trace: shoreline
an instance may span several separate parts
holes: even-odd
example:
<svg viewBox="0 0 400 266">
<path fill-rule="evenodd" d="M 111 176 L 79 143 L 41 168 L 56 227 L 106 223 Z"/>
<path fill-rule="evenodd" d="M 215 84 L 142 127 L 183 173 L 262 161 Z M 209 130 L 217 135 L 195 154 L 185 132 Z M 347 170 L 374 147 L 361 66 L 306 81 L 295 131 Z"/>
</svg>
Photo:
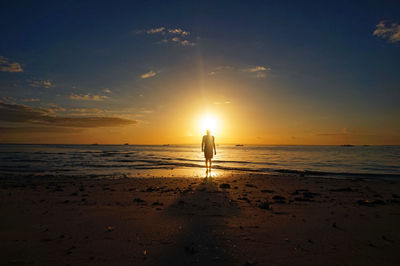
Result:
<svg viewBox="0 0 400 266">
<path fill-rule="evenodd" d="M 95 172 L 103 172 L 101 171 L 91 171 L 93 174 L 66 174 L 34 173 L 24 173 L 0 172 L 0 181 L 5 176 L 8 178 L 17 178 L 21 179 L 26 178 L 58 178 L 85 179 L 89 177 L 91 179 L 112 179 L 112 180 L 128 178 L 206 178 L 207 174 L 204 167 L 163 167 L 159 168 L 146 168 L 136 169 L 125 172 L 112 172 L 105 174 L 95 174 Z M 317 171 L 280 169 L 274 170 L 273 169 L 269 172 L 253 169 L 224 168 L 216 166 L 212 168 L 213 177 L 218 178 L 222 178 L 235 175 L 246 175 L 251 176 L 255 175 L 260 176 L 287 177 L 295 178 L 300 177 L 323 179 L 356 180 L 379 180 L 396 181 L 400 182 L 400 175 L 396 174 L 357 173 L 351 173 L 337 172 L 339 173 Z"/>
<path fill-rule="evenodd" d="M 3 251 L 3 263 L 48 265 L 55 264 L 81 264 L 104 265 L 110 264 L 163 265 L 207 264 L 212 265 L 347 265 L 395 265 L 397 261 L 397 251 L 400 247 L 400 181 L 372 179 L 340 179 L 285 175 L 247 174 L 227 174 L 211 178 L 189 177 L 143 177 L 110 179 L 106 178 L 68 178 L 58 176 L 35 178 L 1 176 L 0 207 L 3 218 L 0 223 L 0 247 Z"/>
</svg>

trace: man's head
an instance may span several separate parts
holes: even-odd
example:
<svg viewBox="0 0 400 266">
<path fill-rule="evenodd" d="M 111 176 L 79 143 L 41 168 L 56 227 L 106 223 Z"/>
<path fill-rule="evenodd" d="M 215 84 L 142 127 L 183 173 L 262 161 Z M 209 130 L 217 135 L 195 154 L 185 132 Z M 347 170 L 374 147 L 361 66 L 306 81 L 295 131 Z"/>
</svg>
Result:
<svg viewBox="0 0 400 266">
<path fill-rule="evenodd" d="M 210 130 L 208 128 L 206 131 L 207 135 L 210 135 Z"/>
</svg>

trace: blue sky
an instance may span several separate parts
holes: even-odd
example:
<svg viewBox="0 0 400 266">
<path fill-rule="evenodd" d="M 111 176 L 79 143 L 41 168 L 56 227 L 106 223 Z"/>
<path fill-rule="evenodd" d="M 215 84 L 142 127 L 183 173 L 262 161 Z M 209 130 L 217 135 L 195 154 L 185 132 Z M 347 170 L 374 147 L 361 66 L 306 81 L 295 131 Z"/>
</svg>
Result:
<svg viewBox="0 0 400 266">
<path fill-rule="evenodd" d="M 106 3 L 95 1 L 2 1 L 0 8 L 0 101 L 10 108 L 47 112 L 43 115 L 78 119 L 89 117 L 105 118 L 112 117 L 130 120 L 137 129 L 129 130 L 133 142 L 154 143 L 158 141 L 142 138 L 150 130 L 163 129 L 162 122 L 177 113 L 188 112 L 188 105 L 198 106 L 197 98 L 202 98 L 205 106 L 229 105 L 252 117 L 253 123 L 245 126 L 255 129 L 244 133 L 251 143 L 332 143 L 361 138 L 366 142 L 400 144 L 399 105 L 400 87 L 400 2 L 396 1 L 129 1 L 113 1 Z M 19 127 L 74 127 L 69 125 L 52 124 L 48 121 L 39 123 L 29 120 L 3 121 L 3 141 L 41 141 L 41 136 L 13 138 L 6 132 Z M 349 135 L 344 139 L 310 141 L 311 136 L 325 135 Z M 258 127 L 259 123 L 280 124 L 274 130 Z M 289 132 L 286 139 L 277 139 L 278 131 L 285 129 Z M 292 127 L 286 128 L 281 120 Z M 278 123 L 271 117 L 279 117 Z M 294 125 L 301 120 L 303 125 Z"/>
</svg>

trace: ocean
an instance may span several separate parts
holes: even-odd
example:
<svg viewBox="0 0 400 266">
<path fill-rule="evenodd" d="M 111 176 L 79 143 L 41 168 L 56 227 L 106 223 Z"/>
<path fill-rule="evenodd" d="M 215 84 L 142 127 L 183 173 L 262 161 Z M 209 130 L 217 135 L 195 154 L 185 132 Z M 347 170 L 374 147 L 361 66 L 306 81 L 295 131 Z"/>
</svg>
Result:
<svg viewBox="0 0 400 266">
<path fill-rule="evenodd" d="M 49 175 L 105 177 L 166 176 L 190 176 L 201 177 L 205 174 L 203 154 L 200 149 L 200 145 L 171 145 L 167 146 L 145 145 L 41 145 L 19 144 L 0 144 L 0 174 L 4 176 L 8 174 Z M 318 176 L 350 178 L 400 178 L 400 146 L 261 146 L 250 146 L 219 145 L 217 149 L 217 153 L 213 161 L 213 175 L 217 176 L 227 172 L 243 172 L 294 175 Z"/>
</svg>

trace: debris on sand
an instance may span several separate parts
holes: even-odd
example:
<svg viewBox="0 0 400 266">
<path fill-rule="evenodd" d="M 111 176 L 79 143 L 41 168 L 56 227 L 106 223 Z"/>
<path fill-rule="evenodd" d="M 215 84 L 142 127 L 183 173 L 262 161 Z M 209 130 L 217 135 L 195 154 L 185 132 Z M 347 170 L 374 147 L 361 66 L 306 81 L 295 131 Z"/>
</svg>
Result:
<svg viewBox="0 0 400 266">
<path fill-rule="evenodd" d="M 145 201 L 140 198 L 136 198 L 132 200 L 134 201 L 132 202 L 139 203 L 145 203 Z"/>
<path fill-rule="evenodd" d="M 249 203 L 252 201 L 250 200 L 246 197 L 239 197 L 236 199 L 245 201 Z"/>
<path fill-rule="evenodd" d="M 322 194 L 307 191 L 305 192 L 303 192 L 303 197 L 306 198 L 313 198 L 315 196 L 319 196 Z"/>
<path fill-rule="evenodd" d="M 272 193 L 276 191 L 272 190 L 265 189 L 260 191 L 263 193 Z"/>
<path fill-rule="evenodd" d="M 393 243 L 396 241 L 389 239 L 384 235 L 382 235 L 382 239 L 388 242 Z"/>
<path fill-rule="evenodd" d="M 291 195 L 301 195 L 304 197 L 297 197 L 293 200 L 297 201 L 300 201 L 309 202 L 313 201 L 314 196 L 319 196 L 322 194 L 312 192 L 307 189 L 298 189 L 294 191 Z"/>
<path fill-rule="evenodd" d="M 271 209 L 270 204 L 267 200 L 263 202 L 259 205 L 259 208 L 269 210 Z"/>
<path fill-rule="evenodd" d="M 65 255 L 69 255 L 73 252 L 71 251 L 76 248 L 75 246 L 71 246 L 70 248 L 66 250 Z"/>
<path fill-rule="evenodd" d="M 107 232 L 110 232 L 114 231 L 115 227 L 111 226 L 107 226 Z"/>
<path fill-rule="evenodd" d="M 379 200 L 379 199 L 377 200 L 372 200 L 374 201 L 366 200 L 359 200 L 358 203 L 359 205 L 372 207 L 378 205 L 384 205 L 386 204 L 383 200 Z"/>
<path fill-rule="evenodd" d="M 389 200 L 390 203 L 395 204 L 400 204 L 400 201 L 396 199 L 391 199 L 393 200 Z"/>
<path fill-rule="evenodd" d="M 307 189 L 298 189 L 296 190 L 290 194 L 294 195 L 299 195 L 301 193 L 310 191 Z"/>
<path fill-rule="evenodd" d="M 314 201 L 312 199 L 308 198 L 297 197 L 293 200 L 298 201 L 305 202 L 309 202 Z"/>
<path fill-rule="evenodd" d="M 282 201 L 280 200 L 285 200 L 286 198 L 282 196 L 278 195 L 276 195 L 272 197 L 273 200 Z"/>
<path fill-rule="evenodd" d="M 185 246 L 184 249 L 186 254 L 193 255 L 198 252 L 197 251 L 195 248 L 195 247 L 194 243 L 192 243 L 190 244 Z"/>
<path fill-rule="evenodd" d="M 231 189 L 230 184 L 226 183 L 222 183 L 222 185 L 221 183 L 219 187 L 223 189 L 230 189 L 230 187 Z"/>
<path fill-rule="evenodd" d="M 346 187 L 346 188 L 330 189 L 331 192 L 354 192 L 354 190 L 350 187 Z"/>
<path fill-rule="evenodd" d="M 163 206 L 164 204 L 162 202 L 156 201 L 155 202 L 154 201 L 152 205 L 155 206 Z"/>
<path fill-rule="evenodd" d="M 274 203 L 286 203 L 286 198 L 282 196 L 278 195 L 273 196 L 272 198 L 274 201 Z"/>
</svg>

